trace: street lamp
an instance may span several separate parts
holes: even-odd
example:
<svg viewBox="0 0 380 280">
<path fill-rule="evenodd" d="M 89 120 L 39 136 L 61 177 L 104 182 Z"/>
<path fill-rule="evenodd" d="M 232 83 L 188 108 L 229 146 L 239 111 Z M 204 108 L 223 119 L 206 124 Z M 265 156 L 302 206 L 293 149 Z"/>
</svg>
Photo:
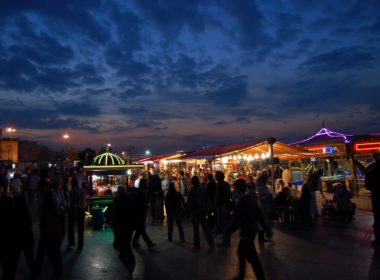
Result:
<svg viewBox="0 0 380 280">
<path fill-rule="evenodd" d="M 12 133 L 13 135 L 16 131 L 16 129 L 11 127 L 7 127 L 9 128 L 6 128 L 6 132 L 10 134 L 10 146 L 8 146 L 8 162 L 10 159 L 10 153 L 14 152 L 12 150 Z M 12 161 L 13 163 L 13 160 Z"/>
<path fill-rule="evenodd" d="M 66 133 L 65 132 L 62 136 L 63 141 L 62 146 L 62 157 L 64 161 L 65 159 L 65 151 L 63 150 L 67 150 L 63 148 L 66 148 L 66 143 L 64 142 L 68 141 L 68 140 L 70 137 L 70 135 Z"/>
<path fill-rule="evenodd" d="M 145 153 L 148 157 L 149 156 L 151 152 L 149 151 L 151 150 L 146 150 Z"/>
<path fill-rule="evenodd" d="M 275 194 L 275 180 L 274 175 L 275 177 L 274 171 L 274 167 L 273 150 L 273 145 L 276 143 L 277 139 L 273 137 L 269 137 L 268 136 L 267 141 L 270 146 L 270 154 L 272 169 L 272 182 L 273 194 Z"/>
</svg>

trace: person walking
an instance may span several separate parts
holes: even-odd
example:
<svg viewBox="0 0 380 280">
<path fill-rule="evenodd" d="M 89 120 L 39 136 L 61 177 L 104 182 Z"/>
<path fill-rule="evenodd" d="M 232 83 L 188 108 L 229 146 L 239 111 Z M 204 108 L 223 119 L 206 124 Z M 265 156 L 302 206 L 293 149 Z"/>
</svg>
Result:
<svg viewBox="0 0 380 280">
<path fill-rule="evenodd" d="M 214 247 L 214 241 L 210 230 L 208 226 L 207 220 L 208 206 L 208 201 L 207 192 L 205 188 L 200 185 L 199 177 L 193 176 L 191 180 L 192 187 L 190 190 L 188 200 L 188 205 L 191 215 L 192 222 L 193 228 L 193 249 L 196 250 L 200 249 L 199 223 L 202 227 L 202 228 L 210 249 L 211 251 Z"/>
<path fill-rule="evenodd" d="M 42 268 L 43 260 L 46 253 L 51 257 L 54 263 L 54 274 L 55 278 L 61 278 L 63 271 L 63 265 L 62 258 L 60 250 L 61 234 L 59 226 L 59 217 L 57 208 L 54 199 L 52 191 L 48 189 L 46 189 L 43 194 L 43 201 L 40 220 L 40 237 L 36 259 L 36 271 L 35 276 L 37 279 L 39 275 Z"/>
<path fill-rule="evenodd" d="M 131 247 L 133 231 L 134 231 L 138 228 L 139 220 L 141 213 L 138 213 L 141 208 L 138 197 L 135 192 L 131 191 L 132 188 L 127 191 L 123 189 L 125 187 L 119 187 L 118 192 L 117 199 L 115 199 L 112 207 L 114 220 L 117 225 L 117 229 L 114 231 L 115 235 L 115 239 L 114 248 L 116 244 L 119 253 L 119 257 L 122 262 L 126 265 L 128 270 L 132 273 L 135 267 L 136 261 Z"/>
<path fill-rule="evenodd" d="M 258 230 L 258 223 L 270 238 L 272 233 L 267 227 L 258 205 L 254 192 L 249 192 L 242 196 L 237 203 L 236 210 L 233 216 L 228 232 L 229 237 L 236 229 L 240 229 L 240 237 L 237 252 L 239 260 L 239 274 L 233 279 L 239 280 L 244 279 L 245 274 L 246 260 L 250 263 L 257 279 L 260 280 L 265 280 L 264 272 L 256 251 L 254 240 Z M 237 179 L 233 184 L 240 189 L 246 189 L 246 182 L 242 179 Z"/>
<path fill-rule="evenodd" d="M 165 204 L 167 216 L 168 231 L 167 238 L 168 241 L 172 241 L 173 236 L 173 232 L 174 220 L 178 228 L 180 241 L 185 243 L 185 237 L 181 219 L 181 212 L 184 211 L 184 200 L 182 196 L 176 189 L 174 182 L 170 182 L 168 185 L 168 189 L 165 200 Z"/>
<path fill-rule="evenodd" d="M 306 184 L 308 185 L 311 196 L 310 208 L 310 212 L 311 218 L 313 223 L 315 223 L 318 217 L 318 211 L 316 193 L 319 191 L 323 199 L 327 199 L 326 198 L 323 193 L 322 186 L 321 176 L 323 175 L 323 170 L 319 169 L 318 170 L 309 174 Z"/>
<path fill-rule="evenodd" d="M 141 235 L 149 248 L 153 248 L 156 244 L 152 242 L 146 231 L 145 223 L 148 209 L 147 194 L 147 181 L 144 177 L 140 181 L 138 189 L 134 188 L 128 188 L 128 196 L 134 196 L 136 201 L 138 201 L 137 205 L 138 207 L 137 211 L 135 214 L 137 221 L 137 227 L 132 240 L 133 247 L 135 248 L 142 247 L 138 242 Z"/>
<path fill-rule="evenodd" d="M 206 188 L 208 196 L 209 202 L 208 222 L 209 226 L 211 230 L 216 230 L 217 219 L 216 218 L 216 207 L 215 203 L 216 189 L 217 187 L 216 182 L 212 174 L 210 173 L 208 174 L 207 175 Z"/>
<path fill-rule="evenodd" d="M 373 226 L 375 239 L 370 242 L 376 246 L 380 246 L 380 157 L 378 153 L 374 155 L 375 162 L 370 165 L 370 166 L 366 168 L 365 173 L 365 188 L 371 191 L 372 210 L 373 212 L 374 222 Z"/>
<path fill-rule="evenodd" d="M 77 249 L 82 251 L 84 239 L 84 231 L 85 209 L 86 208 L 85 191 L 80 187 L 79 187 L 77 178 L 73 177 L 71 182 L 72 188 L 69 194 L 69 204 L 68 227 L 68 246 L 70 247 L 75 246 L 74 225 L 77 224 L 78 238 Z"/>
<path fill-rule="evenodd" d="M 57 208 L 59 220 L 60 235 L 61 237 L 60 245 L 61 245 L 66 233 L 66 217 L 68 204 L 66 198 L 67 196 L 64 191 L 62 187 L 62 182 L 63 182 L 61 177 L 57 176 L 53 181 L 53 195 L 55 203 Z"/>
<path fill-rule="evenodd" d="M 266 172 L 264 172 L 258 177 L 256 185 L 258 193 L 258 199 L 259 207 L 260 209 L 266 225 L 268 229 L 268 231 L 272 231 L 273 223 L 272 219 L 272 215 L 274 210 L 273 197 L 272 192 L 271 194 L 270 189 L 267 185 L 268 176 Z M 265 239 L 264 233 L 264 229 L 262 228 L 261 227 L 258 233 L 258 240 L 261 242 L 265 242 L 269 240 Z"/>
<path fill-rule="evenodd" d="M 225 176 L 222 171 L 216 171 L 215 178 L 217 182 L 215 197 L 215 203 L 217 215 L 217 221 L 219 229 L 222 234 L 222 242 L 218 243 L 218 247 L 230 247 L 230 240 L 228 236 L 228 227 L 230 215 L 229 208 L 232 203 L 231 196 L 231 192 L 230 185 L 224 180 Z"/>
</svg>

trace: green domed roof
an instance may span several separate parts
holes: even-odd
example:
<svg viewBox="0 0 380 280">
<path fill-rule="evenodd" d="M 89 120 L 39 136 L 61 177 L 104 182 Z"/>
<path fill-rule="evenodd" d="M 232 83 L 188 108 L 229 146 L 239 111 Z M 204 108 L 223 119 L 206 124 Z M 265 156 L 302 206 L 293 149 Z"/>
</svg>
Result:
<svg viewBox="0 0 380 280">
<path fill-rule="evenodd" d="M 115 154 L 111 153 L 107 151 L 108 152 L 106 152 L 95 157 L 93 161 L 93 165 L 100 166 L 107 166 L 122 165 L 124 164 L 124 160 Z"/>
</svg>

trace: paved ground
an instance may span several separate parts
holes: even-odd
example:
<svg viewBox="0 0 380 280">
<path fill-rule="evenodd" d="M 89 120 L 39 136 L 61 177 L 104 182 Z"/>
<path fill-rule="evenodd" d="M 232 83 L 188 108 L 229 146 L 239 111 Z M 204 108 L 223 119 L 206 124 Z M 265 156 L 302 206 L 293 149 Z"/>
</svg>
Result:
<svg viewBox="0 0 380 280">
<path fill-rule="evenodd" d="M 275 224 L 273 242 L 257 245 L 257 249 L 265 271 L 267 279 L 319 279 L 348 279 L 380 279 L 380 248 L 374 249 L 369 242 L 373 237 L 371 227 L 372 217 L 370 212 L 359 211 L 351 224 L 347 225 L 320 222 L 315 225 L 281 224 Z M 135 251 L 137 263 L 133 274 L 129 273 L 126 267 L 122 264 L 112 246 L 113 236 L 111 230 L 93 231 L 88 227 L 85 234 L 85 245 L 83 251 L 78 252 L 74 249 L 70 250 L 63 249 L 64 265 L 64 279 L 74 279 L 78 280 L 87 279 L 115 280 L 122 279 L 156 279 L 160 280 L 189 279 L 230 279 L 236 274 L 237 268 L 236 246 L 238 241 L 236 233 L 233 237 L 232 246 L 228 249 L 217 248 L 209 253 L 205 240 L 201 240 L 203 248 L 197 252 L 191 251 L 191 243 L 169 242 L 165 240 L 166 232 L 166 226 L 150 226 L 147 231 L 157 245 L 153 250 L 148 250 L 145 245 Z M 30 279 L 23 257 L 20 262 L 17 279 Z M 51 279 L 52 269 L 52 264 L 46 261 L 42 279 Z M 189 223 L 185 223 L 186 240 L 192 240 L 191 227 Z M 247 279 L 255 279 L 251 268 L 247 266 Z M 177 231 L 173 237 L 178 240 Z"/>
</svg>

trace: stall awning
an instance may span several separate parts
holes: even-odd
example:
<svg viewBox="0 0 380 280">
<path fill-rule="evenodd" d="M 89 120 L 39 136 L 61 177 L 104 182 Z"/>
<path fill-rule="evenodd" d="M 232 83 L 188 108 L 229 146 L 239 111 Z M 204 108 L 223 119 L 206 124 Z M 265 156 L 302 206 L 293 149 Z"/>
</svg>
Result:
<svg viewBox="0 0 380 280">
<path fill-rule="evenodd" d="M 278 158 L 281 160 L 285 160 L 301 158 L 308 158 L 316 156 L 317 154 L 303 148 L 291 146 L 282 142 L 277 141 L 273 146 L 273 157 Z M 262 141 L 258 143 L 249 147 L 223 154 L 218 157 L 236 156 L 240 155 L 244 156 L 244 155 L 252 157 L 254 159 L 258 159 L 265 157 L 263 158 L 268 158 L 270 154 L 270 146 L 267 141 Z"/>
<path fill-rule="evenodd" d="M 200 159 L 211 160 L 221 155 L 235 151 L 241 150 L 259 143 L 256 141 L 252 142 L 248 142 L 236 144 L 221 146 L 216 146 L 203 149 L 188 154 L 182 157 L 180 158 L 184 160 L 193 159 Z"/>
</svg>

